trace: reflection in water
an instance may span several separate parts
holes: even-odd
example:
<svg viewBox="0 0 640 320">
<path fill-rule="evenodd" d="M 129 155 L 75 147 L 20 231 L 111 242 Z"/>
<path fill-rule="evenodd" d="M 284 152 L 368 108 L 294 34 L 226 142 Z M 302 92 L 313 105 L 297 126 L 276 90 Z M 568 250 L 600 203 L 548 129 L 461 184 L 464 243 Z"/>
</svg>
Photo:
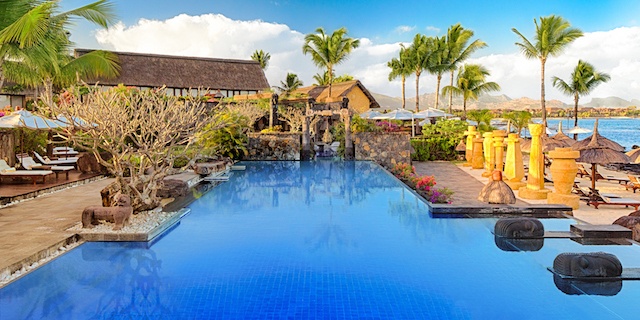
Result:
<svg viewBox="0 0 640 320">
<path fill-rule="evenodd" d="M 612 296 L 618 295 L 622 288 L 622 280 L 604 281 L 585 281 L 563 278 L 561 276 L 554 274 L 553 279 L 555 285 L 559 290 L 568 295 L 589 295 Z"/>
<path fill-rule="evenodd" d="M 507 238 L 495 236 L 495 243 L 498 248 L 504 251 L 508 251 L 512 252 L 517 251 L 538 251 L 543 248 L 544 242 L 544 238 L 536 239 L 519 239 Z"/>
</svg>

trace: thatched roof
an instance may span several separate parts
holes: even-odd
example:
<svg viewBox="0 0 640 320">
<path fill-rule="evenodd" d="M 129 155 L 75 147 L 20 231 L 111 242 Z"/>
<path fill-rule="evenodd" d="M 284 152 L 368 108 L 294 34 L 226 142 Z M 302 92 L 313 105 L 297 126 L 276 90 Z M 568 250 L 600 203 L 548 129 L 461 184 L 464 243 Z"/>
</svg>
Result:
<svg viewBox="0 0 640 320">
<path fill-rule="evenodd" d="M 617 151 L 622 152 L 624 151 L 624 147 L 614 141 L 608 139 L 602 136 L 598 132 L 598 119 L 595 120 L 593 134 L 586 138 L 575 143 L 572 147 L 575 150 L 582 150 L 586 148 L 595 148 L 593 147 L 586 147 L 592 143 L 592 141 L 595 140 L 597 145 L 603 148 L 608 148 Z"/>
<path fill-rule="evenodd" d="M 638 149 L 633 149 L 627 152 L 626 153 L 627 156 L 629 156 L 632 163 L 640 163 L 640 148 L 636 148 Z"/>
<path fill-rule="evenodd" d="M 562 130 L 562 122 L 560 122 L 559 125 L 557 134 L 553 136 L 553 139 L 561 141 L 567 145 L 567 146 L 571 146 L 575 144 L 576 142 L 577 141 L 573 139 L 564 134 Z"/>
<path fill-rule="evenodd" d="M 121 69 L 119 77 L 112 79 L 91 79 L 90 83 L 98 80 L 100 84 L 109 85 L 123 84 L 127 86 L 154 87 L 160 87 L 164 85 L 171 88 L 196 88 L 201 87 L 211 89 L 257 91 L 266 89 L 270 87 L 265 75 L 258 62 L 251 60 L 238 60 L 175 56 L 135 53 L 118 52 L 113 52 L 118 56 Z M 80 56 L 94 50 L 80 49 L 75 49 L 75 55 Z"/>
<path fill-rule="evenodd" d="M 594 132 L 588 144 L 583 146 L 577 146 L 581 141 L 573 145 L 572 148 L 580 151 L 580 157 L 575 161 L 588 163 L 605 165 L 615 163 L 630 163 L 630 158 L 626 154 L 619 150 L 611 148 L 613 142 L 615 145 L 616 143 L 599 135 L 597 131 L 597 119 L 596 122 Z"/>
<path fill-rule="evenodd" d="M 545 136 L 541 136 L 542 150 L 545 153 L 553 150 L 557 148 L 564 148 L 569 147 L 569 144 L 563 140 L 556 139 Z M 530 153 L 531 145 L 531 139 L 523 139 L 520 144 L 522 152 Z"/>
<path fill-rule="evenodd" d="M 369 108 L 379 108 L 380 106 L 372 95 L 359 80 L 353 80 L 351 81 L 341 82 L 332 84 L 331 89 L 331 97 L 329 97 L 329 86 L 312 86 L 299 88 L 292 92 L 291 96 L 303 95 L 313 99 L 317 102 L 322 103 L 335 102 L 339 102 L 357 87 L 366 95 L 370 102 Z"/>
</svg>

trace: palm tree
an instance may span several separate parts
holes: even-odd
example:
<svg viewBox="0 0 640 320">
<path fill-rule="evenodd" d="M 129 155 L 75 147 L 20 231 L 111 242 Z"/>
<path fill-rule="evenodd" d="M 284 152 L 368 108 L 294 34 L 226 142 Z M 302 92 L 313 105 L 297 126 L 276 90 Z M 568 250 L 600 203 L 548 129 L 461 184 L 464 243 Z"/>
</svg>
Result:
<svg viewBox="0 0 640 320">
<path fill-rule="evenodd" d="M 536 27 L 534 38 L 535 43 L 532 43 L 516 29 L 512 27 L 512 31 L 518 35 L 522 41 L 515 43 L 521 50 L 527 59 L 539 59 L 541 64 L 541 107 L 543 124 L 547 127 L 545 99 L 545 64 L 549 56 L 558 56 L 567 45 L 583 35 L 582 31 L 571 27 L 569 22 L 561 17 L 555 15 L 551 15 L 547 17 L 540 17 L 540 23 L 534 18 L 534 23 Z"/>
<path fill-rule="evenodd" d="M 80 17 L 103 27 L 108 27 L 111 22 L 115 20 L 111 3 L 106 0 L 100 0 L 76 9 L 60 13 L 58 1 L 40 1 L 9 0 L 0 2 L 0 73 L 0 88 L 3 84 L 5 77 L 17 83 L 31 87 L 35 87 L 39 84 L 44 84 L 49 100 L 52 96 L 52 85 L 64 86 L 83 76 L 116 76 L 118 71 L 115 55 L 102 51 L 96 51 L 75 60 L 69 54 L 72 43 L 69 39 L 69 34 L 66 29 L 72 18 Z"/>
<path fill-rule="evenodd" d="M 450 86 L 453 86 L 454 78 L 454 73 L 461 63 L 477 50 L 488 46 L 485 42 L 477 39 L 469 44 L 468 43 L 475 33 L 472 30 L 464 29 L 459 23 L 448 28 L 446 39 L 446 56 L 445 60 L 448 64 L 448 71 L 450 71 Z M 452 113 L 452 91 L 449 95 L 449 113 Z"/>
<path fill-rule="evenodd" d="M 315 81 L 314 85 L 321 86 L 329 85 L 330 81 L 331 81 L 329 75 L 328 71 L 326 71 L 322 74 L 318 73 L 313 76 L 313 78 Z"/>
<path fill-rule="evenodd" d="M 524 110 L 522 111 L 514 111 L 508 112 L 503 115 L 503 118 L 509 120 L 511 124 L 516 128 L 518 135 L 520 135 L 522 131 L 529 123 L 533 115 L 528 111 Z"/>
<path fill-rule="evenodd" d="M 261 68 L 265 71 L 268 66 L 269 62 L 270 58 L 271 58 L 269 53 L 262 50 L 257 50 L 251 55 L 251 59 L 259 63 Z"/>
<path fill-rule="evenodd" d="M 478 131 L 485 132 L 493 130 L 490 124 L 491 120 L 493 119 L 493 115 L 490 110 L 486 109 L 482 109 L 478 110 L 471 110 L 468 115 L 470 119 L 477 122 L 478 126 Z"/>
<path fill-rule="evenodd" d="M 428 69 L 430 63 L 433 59 L 432 57 L 436 51 L 435 39 L 432 37 L 427 37 L 420 34 L 416 34 L 411 45 L 408 49 L 409 65 L 416 77 L 416 112 L 419 112 L 419 79 L 422 72 L 423 71 Z"/>
<path fill-rule="evenodd" d="M 553 82 L 553 86 L 560 90 L 561 92 L 574 98 L 574 126 L 578 126 L 578 105 L 580 96 L 589 94 L 593 89 L 602 83 L 608 82 L 611 76 L 606 73 L 597 72 L 594 67 L 594 66 L 587 62 L 579 60 L 577 65 L 571 75 L 571 79 L 569 83 L 555 76 L 552 78 Z M 577 139 L 577 134 L 574 134 L 574 139 Z"/>
<path fill-rule="evenodd" d="M 406 102 L 405 93 L 405 89 L 406 77 L 411 75 L 413 71 L 410 67 L 410 59 L 408 50 L 401 44 L 401 47 L 398 58 L 394 58 L 386 64 L 391 70 L 388 77 L 389 81 L 391 81 L 399 77 L 401 78 L 402 92 L 402 109 L 405 109 Z"/>
<path fill-rule="evenodd" d="M 356 39 L 345 37 L 347 33 L 347 29 L 343 27 L 334 31 L 331 35 L 327 35 L 323 28 L 317 28 L 314 34 L 309 34 L 305 36 L 305 43 L 302 49 L 304 54 L 311 54 L 312 60 L 317 66 L 326 68 L 329 76 L 329 96 L 331 96 L 331 87 L 334 71 L 334 66 L 345 61 L 349 53 L 359 46 L 360 42 Z"/>
<path fill-rule="evenodd" d="M 456 86 L 447 86 L 442 89 L 444 94 L 450 93 L 455 96 L 463 96 L 463 114 L 462 119 L 465 120 L 467 115 L 466 112 L 466 104 L 469 99 L 477 100 L 480 95 L 487 92 L 500 90 L 500 86 L 494 82 L 486 82 L 486 77 L 490 75 L 489 71 L 481 65 L 473 64 L 465 64 L 459 69 L 456 81 Z"/>
<path fill-rule="evenodd" d="M 300 87 L 303 86 L 303 82 L 299 79 L 297 75 L 293 73 L 287 73 L 287 75 L 285 81 L 281 81 L 281 86 L 277 87 L 279 91 L 280 89 L 281 94 L 288 95 L 295 90 Z"/>
<path fill-rule="evenodd" d="M 334 78 L 333 83 L 339 83 L 343 82 L 352 81 L 354 80 L 354 77 L 352 75 L 346 74 L 344 74 L 340 76 Z"/>
</svg>

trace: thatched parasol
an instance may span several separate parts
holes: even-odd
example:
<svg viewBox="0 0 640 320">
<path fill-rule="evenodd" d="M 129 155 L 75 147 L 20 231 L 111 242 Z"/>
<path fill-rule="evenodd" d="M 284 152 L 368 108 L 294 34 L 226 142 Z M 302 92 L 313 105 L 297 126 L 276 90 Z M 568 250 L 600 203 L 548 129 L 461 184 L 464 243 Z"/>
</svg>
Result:
<svg viewBox="0 0 640 320">
<path fill-rule="evenodd" d="M 545 135 L 541 136 L 542 152 L 548 152 L 557 148 L 562 148 L 571 147 L 568 143 L 563 140 L 552 138 Z M 522 152 L 530 153 L 531 145 L 531 139 L 524 139 L 520 144 Z"/>
<path fill-rule="evenodd" d="M 575 143 L 572 147 L 575 150 L 580 150 L 590 144 L 592 137 L 596 136 L 598 138 L 599 144 L 616 151 L 624 152 L 624 147 L 617 143 L 600 135 L 598 132 L 598 119 L 595 120 L 593 134 L 586 138 Z"/>
<path fill-rule="evenodd" d="M 466 152 L 466 144 L 461 140 L 459 144 L 456 146 L 455 151 L 460 152 Z"/>
<path fill-rule="evenodd" d="M 559 125 L 557 134 L 553 136 L 553 139 L 558 140 L 563 142 L 569 146 L 571 146 L 576 143 L 576 141 L 564 134 L 562 130 L 562 122 L 560 122 Z"/>
<path fill-rule="evenodd" d="M 595 189 L 597 165 L 603 165 L 617 163 L 627 163 L 631 161 L 628 156 L 622 152 L 610 148 L 612 141 L 601 136 L 597 132 L 597 120 L 595 129 L 594 127 L 594 132 L 589 143 L 584 146 L 577 146 L 581 141 L 575 144 L 572 148 L 580 151 L 580 157 L 575 161 L 579 162 L 590 163 L 592 166 L 592 172 L 591 176 L 592 184 L 592 189 Z"/>
<path fill-rule="evenodd" d="M 640 148 L 635 148 L 637 149 L 633 149 L 627 152 L 626 151 L 626 155 L 630 157 L 630 162 L 635 163 L 640 163 Z"/>
</svg>

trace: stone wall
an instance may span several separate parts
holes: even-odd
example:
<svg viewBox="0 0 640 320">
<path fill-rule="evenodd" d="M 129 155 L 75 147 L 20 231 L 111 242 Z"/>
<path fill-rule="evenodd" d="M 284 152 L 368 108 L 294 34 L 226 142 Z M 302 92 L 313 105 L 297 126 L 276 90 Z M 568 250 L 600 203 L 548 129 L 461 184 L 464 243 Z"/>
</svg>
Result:
<svg viewBox="0 0 640 320">
<path fill-rule="evenodd" d="M 355 160 L 372 160 L 385 167 L 389 168 L 398 163 L 411 163 L 411 154 L 412 148 L 410 142 L 410 133 L 404 132 L 363 132 L 359 133 L 355 133 L 353 139 L 355 147 Z"/>
<path fill-rule="evenodd" d="M 15 137 L 13 131 L 9 130 L 5 131 L 0 131 L 0 159 L 5 159 L 9 166 L 13 166 L 15 164 L 16 160 L 14 149 L 15 145 Z"/>
<path fill-rule="evenodd" d="M 301 146 L 301 133 L 248 133 L 248 154 L 245 160 L 300 160 Z"/>
</svg>

